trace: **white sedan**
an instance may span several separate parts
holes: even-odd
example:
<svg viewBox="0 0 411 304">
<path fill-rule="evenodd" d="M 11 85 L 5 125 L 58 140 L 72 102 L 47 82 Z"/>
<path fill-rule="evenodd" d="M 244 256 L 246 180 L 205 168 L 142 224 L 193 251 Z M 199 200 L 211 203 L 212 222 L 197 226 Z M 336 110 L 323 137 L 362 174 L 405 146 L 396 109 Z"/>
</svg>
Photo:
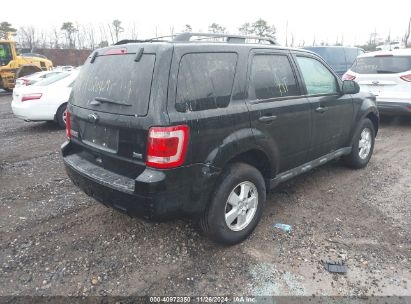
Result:
<svg viewBox="0 0 411 304">
<path fill-rule="evenodd" d="M 62 72 L 60 71 L 41 71 L 43 72 L 39 72 L 29 75 L 18 78 L 16 81 L 15 87 L 25 86 L 32 85 L 37 82 L 41 81 L 47 78 L 53 77 Z"/>
<path fill-rule="evenodd" d="M 22 86 L 14 89 L 13 93 L 12 110 L 15 116 L 26 121 L 55 121 L 61 128 L 65 128 L 66 118 L 66 106 L 75 80 L 79 72 L 78 70 L 68 72 L 63 72 L 29 86 Z"/>
</svg>

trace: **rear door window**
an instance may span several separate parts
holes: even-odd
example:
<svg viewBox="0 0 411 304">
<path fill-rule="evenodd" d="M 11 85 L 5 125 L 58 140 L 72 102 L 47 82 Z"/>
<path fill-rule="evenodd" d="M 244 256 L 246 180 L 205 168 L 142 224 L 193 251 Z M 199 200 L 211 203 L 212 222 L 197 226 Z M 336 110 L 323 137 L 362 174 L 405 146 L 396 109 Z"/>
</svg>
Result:
<svg viewBox="0 0 411 304">
<path fill-rule="evenodd" d="M 251 99 L 261 100 L 275 98 L 301 95 L 289 60 L 286 55 L 264 54 L 253 56 L 251 71 L 251 77 L 249 93 Z"/>
<path fill-rule="evenodd" d="M 373 57 L 362 57 L 358 58 L 352 67 L 351 70 L 357 73 L 362 74 L 381 74 L 400 73 L 405 72 L 411 70 L 411 56 L 377 56 Z"/>
<path fill-rule="evenodd" d="M 235 73 L 237 58 L 237 53 L 191 53 L 183 56 L 180 62 L 177 84 L 176 107 L 179 111 L 198 111 L 208 109 L 226 107 L 230 102 Z"/>
<path fill-rule="evenodd" d="M 327 69 L 325 65 L 318 60 L 308 57 L 297 56 L 297 61 L 301 71 L 306 87 L 308 96 L 309 95 L 330 94 L 334 94 L 338 93 L 338 84 L 336 79 L 334 75 Z"/>
<path fill-rule="evenodd" d="M 70 102 L 75 105 L 86 108 L 90 108 L 90 102 L 94 100 L 104 100 L 98 107 L 99 111 L 118 114 L 135 115 L 143 116 L 147 114 L 149 101 L 151 92 L 151 87 L 156 57 L 154 54 L 144 54 L 138 62 L 135 61 L 136 53 L 128 53 L 130 54 L 98 56 L 93 63 L 88 63 L 83 66 L 73 88 L 73 95 Z"/>
</svg>

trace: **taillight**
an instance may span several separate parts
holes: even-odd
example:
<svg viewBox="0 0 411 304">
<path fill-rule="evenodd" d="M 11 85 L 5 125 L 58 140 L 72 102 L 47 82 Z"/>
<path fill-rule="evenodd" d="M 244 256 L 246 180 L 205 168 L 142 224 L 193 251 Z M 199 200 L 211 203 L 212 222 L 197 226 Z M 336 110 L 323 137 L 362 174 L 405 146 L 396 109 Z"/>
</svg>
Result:
<svg viewBox="0 0 411 304">
<path fill-rule="evenodd" d="M 149 129 L 147 148 L 147 158 L 146 165 L 157 168 L 168 168 L 180 166 L 184 163 L 189 134 L 189 127 L 186 125 L 178 125 L 180 126 L 164 127 L 153 127 Z"/>
<path fill-rule="evenodd" d="M 36 100 L 41 98 L 42 97 L 42 93 L 34 93 L 30 94 L 25 94 L 23 95 L 21 100 L 22 102 L 30 100 Z"/>
<path fill-rule="evenodd" d="M 71 126 L 70 117 L 70 113 L 67 109 L 66 111 L 66 135 L 68 139 L 71 139 Z"/>
<path fill-rule="evenodd" d="M 409 74 L 407 75 L 401 76 L 400 78 L 405 81 L 410 82 L 411 82 L 411 74 Z"/>
<path fill-rule="evenodd" d="M 357 77 L 348 73 L 345 73 L 342 78 L 342 80 L 353 80 Z"/>
</svg>

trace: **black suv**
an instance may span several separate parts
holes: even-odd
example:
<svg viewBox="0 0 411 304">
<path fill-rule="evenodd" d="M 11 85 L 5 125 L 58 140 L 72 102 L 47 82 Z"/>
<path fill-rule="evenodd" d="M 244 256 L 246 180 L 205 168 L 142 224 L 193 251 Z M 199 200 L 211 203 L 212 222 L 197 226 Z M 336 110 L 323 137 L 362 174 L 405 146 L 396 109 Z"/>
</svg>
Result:
<svg viewBox="0 0 411 304">
<path fill-rule="evenodd" d="M 346 163 L 355 168 L 365 167 L 371 157 L 379 124 L 379 116 L 373 95 L 359 93 L 359 86 L 353 81 L 342 81 L 318 55 L 305 50 L 280 47 L 268 38 L 193 33 L 177 35 L 172 41 L 147 40 L 143 41 L 122 41 L 117 45 L 97 50 L 86 61 L 77 79 L 67 109 L 67 134 L 69 141 L 63 144 L 62 151 L 67 172 L 75 184 L 102 203 L 126 213 L 159 220 L 183 215 L 197 218 L 203 231 L 216 241 L 231 244 L 241 242 L 253 231 L 261 217 L 267 192 L 278 184 L 336 158 L 342 157 Z"/>
</svg>

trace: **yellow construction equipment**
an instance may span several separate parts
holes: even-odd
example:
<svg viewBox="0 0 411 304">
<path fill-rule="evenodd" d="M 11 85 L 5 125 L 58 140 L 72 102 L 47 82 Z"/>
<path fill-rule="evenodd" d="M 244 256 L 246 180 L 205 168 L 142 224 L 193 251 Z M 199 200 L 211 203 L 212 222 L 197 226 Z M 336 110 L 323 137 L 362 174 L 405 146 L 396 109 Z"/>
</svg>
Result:
<svg viewBox="0 0 411 304">
<path fill-rule="evenodd" d="M 44 71 L 52 69 L 53 65 L 51 61 L 45 58 L 40 57 L 36 57 L 36 55 L 26 56 L 18 56 L 16 49 L 16 42 L 11 40 L 0 40 L 0 89 L 3 89 L 7 91 L 11 91 L 14 87 L 15 81 L 17 78 L 29 75 L 39 71 Z"/>
</svg>

